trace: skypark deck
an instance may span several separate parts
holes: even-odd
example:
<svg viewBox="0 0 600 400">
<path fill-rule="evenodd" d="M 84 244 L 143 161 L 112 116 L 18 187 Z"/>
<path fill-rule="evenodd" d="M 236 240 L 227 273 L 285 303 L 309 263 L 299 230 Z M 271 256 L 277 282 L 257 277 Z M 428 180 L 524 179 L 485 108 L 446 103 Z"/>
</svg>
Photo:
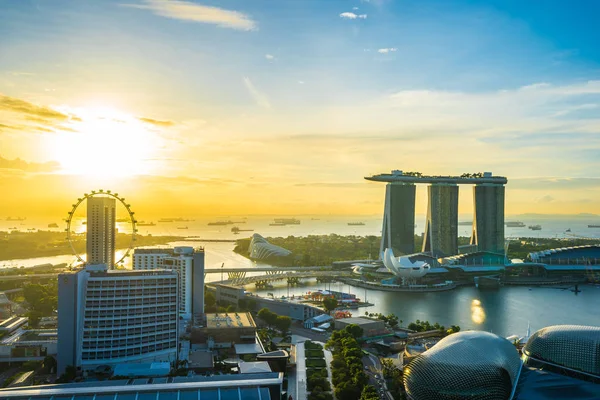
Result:
<svg viewBox="0 0 600 400">
<path fill-rule="evenodd" d="M 392 171 L 391 173 L 387 173 L 364 177 L 364 179 L 372 181 L 394 183 L 392 182 L 411 183 L 446 184 L 492 184 L 503 185 L 507 183 L 507 178 L 500 176 L 494 176 L 489 172 L 478 174 L 466 174 L 462 176 L 430 176 L 417 173 L 404 173 L 401 171 Z"/>
</svg>

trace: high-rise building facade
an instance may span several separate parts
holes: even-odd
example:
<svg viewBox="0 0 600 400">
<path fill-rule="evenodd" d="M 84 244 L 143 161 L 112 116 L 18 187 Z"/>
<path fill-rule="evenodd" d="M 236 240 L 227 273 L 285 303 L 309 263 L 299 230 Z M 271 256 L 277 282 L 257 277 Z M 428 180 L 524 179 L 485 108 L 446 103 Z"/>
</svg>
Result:
<svg viewBox="0 0 600 400">
<path fill-rule="evenodd" d="M 458 254 L 458 198 L 459 190 L 457 184 L 433 184 L 428 187 L 428 200 L 427 217 L 423 241 L 422 252 L 430 252 L 435 256 L 448 256 Z"/>
<path fill-rule="evenodd" d="M 416 186 L 413 184 L 397 183 L 387 183 L 386 189 L 380 255 L 388 248 L 392 248 L 396 253 L 407 254 L 413 254 L 415 250 L 414 226 L 415 224 L 415 204 Z"/>
<path fill-rule="evenodd" d="M 505 223 L 504 219 L 505 193 L 505 186 L 494 184 L 479 184 L 473 187 L 474 201 L 473 199 L 474 207 L 473 232 L 471 239 L 471 244 L 476 244 L 479 251 L 486 251 L 503 253 L 505 240 L 504 235 Z"/>
<path fill-rule="evenodd" d="M 147 270 L 164 269 L 173 270 L 177 272 L 179 276 L 179 312 L 181 317 L 186 320 L 190 320 L 193 316 L 204 314 L 204 272 L 205 254 L 203 248 L 196 248 L 185 246 L 170 248 L 144 249 L 135 249 L 133 257 L 133 269 L 142 271 Z"/>
<path fill-rule="evenodd" d="M 116 220 L 116 202 L 114 198 L 108 197 L 98 197 L 94 196 L 87 199 L 87 223 L 86 246 L 86 260 L 88 264 L 105 264 L 110 268 L 114 268 L 115 256 L 115 250 L 116 230 L 115 226 Z"/>
<path fill-rule="evenodd" d="M 60 274 L 58 278 L 58 375 L 62 374 L 68 365 L 84 371 L 88 371 L 104 365 L 114 366 L 121 363 L 164 361 L 173 361 L 177 359 L 178 341 L 178 274 L 173 271 L 158 270 L 154 271 L 139 271 L 107 270 L 105 265 L 89 265 L 77 272 Z"/>
</svg>

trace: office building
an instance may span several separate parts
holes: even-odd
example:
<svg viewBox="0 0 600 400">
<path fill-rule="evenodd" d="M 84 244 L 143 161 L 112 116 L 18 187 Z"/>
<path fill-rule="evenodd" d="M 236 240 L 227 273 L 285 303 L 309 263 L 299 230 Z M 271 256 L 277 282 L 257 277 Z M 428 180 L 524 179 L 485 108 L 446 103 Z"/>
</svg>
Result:
<svg viewBox="0 0 600 400">
<path fill-rule="evenodd" d="M 437 257 L 453 255 L 458 253 L 458 196 L 459 192 L 457 184 L 433 184 L 428 187 L 428 201 L 427 216 L 422 251 L 427 252 Z"/>
<path fill-rule="evenodd" d="M 115 243 L 116 229 L 115 225 L 116 219 L 116 200 L 111 197 L 105 197 L 89 196 L 87 200 L 86 262 L 89 264 L 105 264 L 110 268 L 114 268 L 115 256 Z"/>
<path fill-rule="evenodd" d="M 135 249 L 133 257 L 133 270 L 145 270 L 166 269 L 176 271 L 179 275 L 179 314 L 185 320 L 191 320 L 193 315 L 202 316 L 204 313 L 204 273 L 205 253 L 203 248 L 196 248 L 185 246 L 170 248 L 148 249 Z"/>
<path fill-rule="evenodd" d="M 58 278 L 58 376 L 64 372 L 67 366 L 73 366 L 82 371 L 89 371 L 103 365 L 113 366 L 122 363 L 167 361 L 172 362 L 177 358 L 178 342 L 178 274 L 173 271 L 158 270 L 146 271 L 107 270 L 106 265 L 90 265 L 76 272 L 60 274 Z"/>
<path fill-rule="evenodd" d="M 505 224 L 504 219 L 505 189 L 504 185 L 492 184 L 479 184 L 474 186 L 473 191 L 474 214 L 473 225 L 473 233 L 471 239 L 471 244 L 476 245 L 479 251 L 487 251 L 491 252 L 504 253 L 504 242 L 505 244 L 504 232 Z"/>
<path fill-rule="evenodd" d="M 57 356 L 57 330 L 43 330 L 41 329 L 31 330 L 19 328 L 14 331 L 5 335 L 0 341 L 0 363 L 22 362 L 31 361 L 42 361 L 47 355 Z"/>
<path fill-rule="evenodd" d="M 416 187 L 414 184 L 400 183 L 387 183 L 386 189 L 380 253 L 381 254 L 388 248 L 393 249 L 396 253 L 403 254 L 412 254 L 415 250 L 414 225 L 415 227 L 415 205 Z"/>
</svg>

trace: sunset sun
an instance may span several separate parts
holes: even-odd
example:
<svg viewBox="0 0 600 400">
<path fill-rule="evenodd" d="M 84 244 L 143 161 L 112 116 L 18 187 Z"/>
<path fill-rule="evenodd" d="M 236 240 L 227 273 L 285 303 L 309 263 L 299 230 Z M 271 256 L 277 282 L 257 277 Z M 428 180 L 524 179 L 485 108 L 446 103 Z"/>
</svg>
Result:
<svg viewBox="0 0 600 400">
<path fill-rule="evenodd" d="M 60 133 L 54 142 L 52 150 L 61 166 L 63 173 L 77 175 L 95 177 L 126 177 L 149 173 L 151 169 L 151 163 L 149 159 L 155 155 L 157 144 L 157 134 L 148 124 L 135 117 L 109 109 L 87 109 L 78 111 L 78 117 L 68 125 L 68 130 Z"/>
</svg>

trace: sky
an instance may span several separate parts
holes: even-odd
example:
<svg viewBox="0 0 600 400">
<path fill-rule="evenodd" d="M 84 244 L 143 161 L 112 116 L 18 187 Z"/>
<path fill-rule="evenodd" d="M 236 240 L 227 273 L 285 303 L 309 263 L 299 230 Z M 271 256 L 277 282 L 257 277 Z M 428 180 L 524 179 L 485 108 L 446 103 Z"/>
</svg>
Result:
<svg viewBox="0 0 600 400">
<path fill-rule="evenodd" d="M 384 185 L 365 181 L 362 177 L 395 169 L 441 175 L 485 171 L 507 177 L 506 213 L 600 213 L 600 49 L 599 2 L 581 0 L 573 2 L 555 1 L 252 0 L 190 1 L 142 0 L 0 0 L 0 215 L 63 215 L 76 197 L 97 188 L 111 189 L 126 195 L 138 213 L 170 216 L 283 214 L 288 215 L 319 214 L 375 215 L 383 212 Z M 472 189 L 461 186 L 460 213 L 472 212 Z M 426 187 L 418 187 L 417 213 L 426 212 Z"/>
</svg>

